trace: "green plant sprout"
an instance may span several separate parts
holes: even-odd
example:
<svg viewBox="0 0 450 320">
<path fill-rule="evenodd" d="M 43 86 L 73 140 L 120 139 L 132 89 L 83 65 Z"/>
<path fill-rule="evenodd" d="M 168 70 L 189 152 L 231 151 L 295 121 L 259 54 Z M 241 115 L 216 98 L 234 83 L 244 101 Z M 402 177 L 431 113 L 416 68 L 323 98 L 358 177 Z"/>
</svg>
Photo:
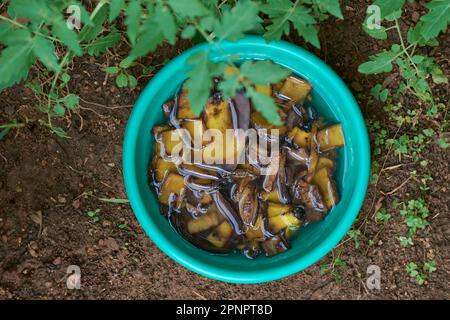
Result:
<svg viewBox="0 0 450 320">
<path fill-rule="evenodd" d="M 420 198 L 418 199 L 409 200 L 407 203 L 403 203 L 402 209 L 400 210 L 400 214 L 405 217 L 405 222 L 408 228 L 408 235 L 412 236 L 416 234 L 418 229 L 423 229 L 430 224 L 427 220 L 427 218 L 429 215 L 429 210 L 424 200 Z"/>
<path fill-rule="evenodd" d="M 423 285 L 431 273 L 435 272 L 437 270 L 436 263 L 433 259 L 423 263 L 422 271 L 416 263 L 412 262 L 411 262 L 407 265 L 405 269 L 408 275 L 419 285 Z"/>
<path fill-rule="evenodd" d="M 96 210 L 91 210 L 87 212 L 88 217 L 90 217 L 94 223 L 99 221 L 100 219 L 99 213 L 102 211 L 99 209 L 94 209 Z"/>
<path fill-rule="evenodd" d="M 341 257 L 344 250 L 342 247 L 338 249 L 337 250 L 336 254 L 333 254 L 332 260 L 328 261 L 322 261 L 320 264 L 320 272 L 322 275 L 327 273 L 330 272 L 334 277 L 336 283 L 340 282 L 342 277 L 340 272 L 340 268 L 341 269 L 347 266 L 347 264 Z"/>
<path fill-rule="evenodd" d="M 388 99 L 389 95 L 398 96 L 402 95 L 406 92 L 410 93 L 430 106 L 427 113 L 431 115 L 436 114 L 438 107 L 428 82 L 430 78 L 435 84 L 447 83 L 448 79 L 432 58 L 418 52 L 420 47 L 429 46 L 436 46 L 438 42 L 437 38 L 440 33 L 446 31 L 450 20 L 450 0 L 433 0 L 425 4 L 428 11 L 415 26 L 408 29 L 406 37 L 402 32 L 399 21 L 406 0 L 393 1 L 377 0 L 372 3 L 380 9 L 381 19 L 390 23 L 389 27 L 371 25 L 371 19 L 372 12 L 368 10 L 368 14 L 362 28 L 373 38 L 384 40 L 388 39 L 388 31 L 395 32 L 400 42 L 393 44 L 389 50 L 385 50 L 369 57 L 369 61 L 359 65 L 358 71 L 364 74 L 390 73 L 396 67 L 399 71 L 399 86 L 392 92 L 386 87 L 381 84 L 376 84 L 371 91 L 376 98 L 384 102 Z"/>
<path fill-rule="evenodd" d="M 385 223 L 391 220 L 391 214 L 387 213 L 387 212 L 386 208 L 380 208 L 382 209 L 378 210 L 375 216 L 375 220 L 376 222 L 380 222 Z"/>
</svg>

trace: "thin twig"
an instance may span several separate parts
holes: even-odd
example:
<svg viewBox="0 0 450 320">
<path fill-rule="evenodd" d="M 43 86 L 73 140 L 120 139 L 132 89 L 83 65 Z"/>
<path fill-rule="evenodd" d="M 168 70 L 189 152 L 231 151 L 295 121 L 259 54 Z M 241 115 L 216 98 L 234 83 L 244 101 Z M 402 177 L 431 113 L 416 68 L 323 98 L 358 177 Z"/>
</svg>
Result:
<svg viewBox="0 0 450 320">
<path fill-rule="evenodd" d="M 379 172 L 378 178 L 374 186 L 374 195 L 373 197 L 371 206 L 369 210 L 369 214 L 372 211 L 373 207 L 375 204 L 375 200 L 377 192 L 378 188 L 377 190 L 378 183 L 380 179 L 384 169 L 385 168 L 388 157 L 392 151 L 393 145 L 392 143 L 389 147 L 385 157 L 381 168 Z M 393 139 L 395 139 L 397 136 L 402 126 L 404 121 L 402 121 L 395 134 L 394 135 Z"/>
<path fill-rule="evenodd" d="M 87 107 L 83 107 L 80 105 L 81 106 L 77 106 L 82 110 L 85 110 L 93 112 L 93 113 L 102 118 L 108 118 L 108 116 L 103 115 L 99 113 L 93 109 Z"/>
<path fill-rule="evenodd" d="M 128 105 L 112 106 L 108 106 L 93 102 L 89 101 L 86 100 L 80 97 L 79 99 L 83 102 L 87 104 L 93 105 L 98 107 L 102 107 L 103 108 L 112 110 L 116 109 L 131 108 L 135 105 Z"/>
<path fill-rule="evenodd" d="M 412 177 L 413 176 L 409 176 L 406 180 L 402 182 L 399 186 L 389 192 L 385 193 L 381 191 L 381 192 L 384 196 L 391 195 L 398 191 L 399 190 L 405 185 L 407 184 L 405 183 L 409 183 L 408 182 Z"/>
<path fill-rule="evenodd" d="M 205 297 L 198 293 L 194 290 L 192 290 L 193 293 L 201 299 L 203 300 L 207 300 Z"/>
</svg>

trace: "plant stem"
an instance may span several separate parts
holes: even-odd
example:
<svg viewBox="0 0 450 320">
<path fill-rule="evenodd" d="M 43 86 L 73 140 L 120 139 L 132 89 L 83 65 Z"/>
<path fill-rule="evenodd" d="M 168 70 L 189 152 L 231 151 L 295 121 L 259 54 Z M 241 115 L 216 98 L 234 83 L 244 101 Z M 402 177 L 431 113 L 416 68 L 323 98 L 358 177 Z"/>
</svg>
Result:
<svg viewBox="0 0 450 320">
<path fill-rule="evenodd" d="M 21 128 L 25 127 L 25 123 L 18 123 L 14 121 L 12 122 L 0 125 L 0 129 L 8 129 Z"/>
<path fill-rule="evenodd" d="M 49 95 L 51 95 L 54 91 L 56 84 L 63 69 L 72 54 L 72 52 L 69 48 L 68 51 L 65 55 L 61 61 L 59 65 L 58 71 L 55 73 L 51 88 L 50 87 Z M 107 0 L 101 0 L 94 9 L 90 16 L 90 20 L 92 20 L 103 6 L 108 3 Z M 51 99 L 52 98 L 48 97 L 47 111 L 48 125 L 52 128 L 51 118 L 50 111 L 51 103 Z"/>
<path fill-rule="evenodd" d="M 0 15 L 0 20 L 3 20 L 8 22 L 20 28 L 28 30 L 30 29 L 27 26 L 17 22 L 17 21 L 11 19 L 4 16 Z M 60 40 L 54 37 L 46 35 L 38 31 L 30 31 L 34 34 L 48 39 L 57 42 L 61 42 Z"/>
<path fill-rule="evenodd" d="M 408 58 L 411 64 L 412 64 L 416 71 L 417 76 L 419 76 L 420 78 L 420 73 L 416 65 L 413 61 L 405 45 L 403 37 L 401 33 L 400 27 L 398 21 L 398 19 L 395 19 L 395 27 L 397 31 L 400 41 L 402 47 L 405 54 Z"/>
<path fill-rule="evenodd" d="M 403 38 L 398 21 L 398 19 L 395 19 L 395 27 L 397 31 L 403 51 L 407 57 L 410 63 L 414 68 L 417 76 L 421 79 L 421 74 L 417 66 L 412 59 L 412 54 L 414 53 L 418 43 L 411 44 L 407 47 L 406 48 L 404 40 Z M 429 91 L 430 97 L 430 102 L 433 106 L 435 104 L 433 94 L 430 87 Z M 412 92 L 420 99 L 425 101 L 427 100 L 422 97 L 420 97 L 411 87 L 411 92 Z M 409 47 L 410 48 L 413 47 L 411 54 L 408 51 Z"/>
</svg>

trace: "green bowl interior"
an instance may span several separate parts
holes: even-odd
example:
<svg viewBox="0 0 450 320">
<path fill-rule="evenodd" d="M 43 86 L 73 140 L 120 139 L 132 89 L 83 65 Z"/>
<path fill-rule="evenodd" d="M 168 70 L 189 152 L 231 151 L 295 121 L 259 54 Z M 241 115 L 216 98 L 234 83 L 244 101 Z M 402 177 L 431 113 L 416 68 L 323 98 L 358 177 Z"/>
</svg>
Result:
<svg viewBox="0 0 450 320">
<path fill-rule="evenodd" d="M 210 58 L 214 61 L 224 61 L 227 55 L 239 55 L 240 59 L 269 59 L 290 69 L 296 74 L 313 84 L 312 102 L 318 113 L 330 123 L 342 123 L 346 143 L 345 147 L 339 149 L 337 167 L 335 174 L 341 199 L 338 205 L 332 209 L 324 221 L 303 227 L 291 241 L 292 248 L 286 252 L 271 258 L 259 257 L 251 261 L 239 253 L 224 255 L 212 254 L 195 247 L 178 235 L 170 225 L 165 217 L 160 214 L 157 198 L 148 185 L 147 169 L 154 143 L 151 130 L 154 125 L 166 121 L 161 110 L 161 105 L 171 98 L 185 79 L 187 69 L 185 61 L 192 53 L 205 49 L 205 45 L 197 46 L 178 57 L 163 68 L 144 90 L 136 104 L 127 127 L 124 149 L 124 174 L 127 193 L 134 211 L 143 228 L 156 244 L 171 257 L 185 266 L 208 277 L 230 282 L 253 283 L 273 280 L 297 272 L 315 262 L 332 249 L 348 230 L 356 217 L 365 194 L 369 172 L 369 151 L 367 133 L 358 107 L 353 97 L 341 80 L 318 58 L 299 48 L 284 42 L 266 44 L 261 38 L 251 37 L 235 43 L 225 42 L 219 51 L 211 51 Z"/>
</svg>

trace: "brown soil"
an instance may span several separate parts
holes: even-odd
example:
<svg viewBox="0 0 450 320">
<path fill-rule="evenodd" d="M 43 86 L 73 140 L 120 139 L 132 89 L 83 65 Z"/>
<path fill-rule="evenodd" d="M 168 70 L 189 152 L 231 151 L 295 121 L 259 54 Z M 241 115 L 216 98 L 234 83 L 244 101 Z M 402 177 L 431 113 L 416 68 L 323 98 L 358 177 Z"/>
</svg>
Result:
<svg viewBox="0 0 450 320">
<path fill-rule="evenodd" d="M 72 74 L 71 91 L 82 96 L 80 116 L 74 114 L 59 124 L 67 129 L 70 139 L 59 139 L 34 121 L 21 130 L 13 131 L 0 142 L 0 298 L 77 299 L 121 298 L 130 299 L 347 299 L 392 299 L 449 298 L 449 159 L 450 153 L 431 143 L 424 152 L 429 163 L 426 169 L 406 158 L 401 161 L 390 153 L 386 159 L 386 168 L 403 162 L 401 167 L 385 172 L 376 186 L 370 185 L 358 222 L 368 219 L 367 228 L 361 237 L 359 250 L 348 237 L 340 246 L 347 267 L 338 268 L 342 279 L 337 283 L 331 273 L 321 274 L 319 262 L 292 277 L 261 285 L 234 285 L 207 279 L 180 266 L 160 251 L 145 234 L 127 204 L 118 205 L 101 202 L 97 197 L 126 198 L 122 178 L 121 158 L 123 135 L 132 104 L 149 78 L 140 78 L 140 86 L 134 90 L 117 90 L 111 77 L 104 86 L 105 75 L 101 68 L 107 63 L 103 60 L 84 59 L 76 61 Z M 379 119 L 393 137 L 397 127 L 385 118 L 380 105 L 368 106 L 367 97 L 376 78 L 363 76 L 357 72 L 358 65 L 370 55 L 383 47 L 386 43 L 371 39 L 360 29 L 368 1 L 345 1 L 343 7 L 344 21 L 329 20 L 320 28 L 322 50 L 312 50 L 334 68 L 355 93 L 367 119 Z M 404 218 L 391 205 L 394 198 L 404 201 L 422 196 L 430 207 L 430 226 L 418 232 L 414 247 L 402 248 L 397 237 L 406 233 Z M 35 111 L 36 98 L 28 89 L 21 85 L 0 93 L 0 124 L 12 120 L 37 119 L 42 116 Z M 434 258 L 439 269 L 420 287 L 405 273 L 405 265 L 412 261 L 419 262 Z M 423 192 L 413 180 L 393 194 L 383 199 L 380 193 L 393 190 L 407 178 L 411 170 L 430 173 L 434 180 L 429 183 L 430 190 Z M 80 265 L 82 276 L 81 290 L 67 290 L 66 285 L 66 270 L 69 265 Z M 365 285 L 367 267 L 373 263 L 381 267 L 381 290 L 368 290 Z M 439 47 L 430 51 L 448 74 L 449 40 L 442 36 Z M 157 64 L 180 53 L 187 45 L 181 43 L 174 48 L 162 48 L 145 63 Z M 373 222 L 373 214 L 380 204 L 388 207 L 393 219 L 384 226 Z M 435 87 L 436 94 L 445 104 L 448 99 L 448 87 Z M 100 221 L 95 222 L 87 216 L 87 211 L 100 209 Z M 416 102 L 404 98 L 404 108 L 413 107 Z M 368 239 L 375 240 L 375 246 L 367 247 Z M 300 39 L 291 38 L 292 43 L 304 44 Z M 129 228 L 118 228 L 125 222 Z M 331 254 L 321 261 L 330 261 Z"/>
</svg>

